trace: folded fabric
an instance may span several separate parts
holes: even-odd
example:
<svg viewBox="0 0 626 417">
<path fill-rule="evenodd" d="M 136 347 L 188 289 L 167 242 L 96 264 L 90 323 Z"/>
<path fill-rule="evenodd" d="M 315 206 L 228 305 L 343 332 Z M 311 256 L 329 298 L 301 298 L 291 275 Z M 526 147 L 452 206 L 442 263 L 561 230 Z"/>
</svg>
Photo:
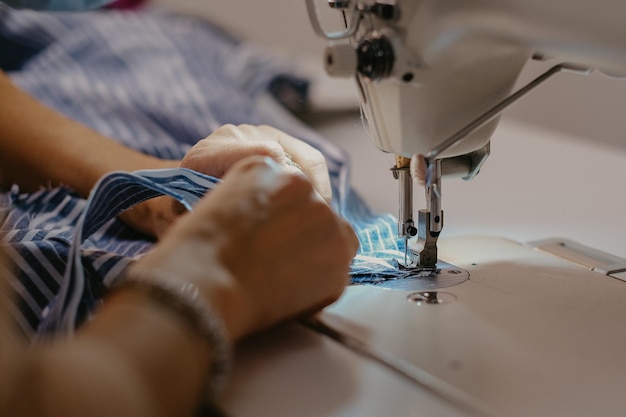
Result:
<svg viewBox="0 0 626 417">
<path fill-rule="evenodd" d="M 303 140 L 320 150 L 326 158 L 334 194 L 333 208 L 352 223 L 359 237 L 361 247 L 352 269 L 355 282 L 377 282 L 379 273 L 395 274 L 394 259 L 403 256 L 403 247 L 396 237 L 394 216 L 373 213 L 349 185 L 348 159 L 344 152 L 291 115 L 270 93 L 291 87 L 304 98 L 307 82 L 294 77 L 283 62 L 277 62 L 267 50 L 238 40 L 200 19 L 147 11 L 104 11 L 84 13 L 42 13 L 12 10 L 0 4 L 0 66 L 17 85 L 51 107 L 84 124 L 130 147 L 160 158 L 180 159 L 194 143 L 226 123 L 269 124 Z M 0 195 L 0 203 L 10 207 L 3 226 L 19 278 L 12 285 L 18 301 L 12 315 L 29 338 L 35 334 L 43 317 L 60 308 L 56 297 L 66 283 L 68 258 L 79 256 L 85 278 L 82 301 L 86 310 L 104 294 L 106 287 L 132 259 L 148 250 L 153 242 L 113 218 L 89 232 L 78 253 L 70 253 L 78 222 L 88 208 L 86 201 L 63 187 L 22 195 L 17 188 Z M 121 197 L 117 193 L 109 197 L 116 203 Z"/>
</svg>

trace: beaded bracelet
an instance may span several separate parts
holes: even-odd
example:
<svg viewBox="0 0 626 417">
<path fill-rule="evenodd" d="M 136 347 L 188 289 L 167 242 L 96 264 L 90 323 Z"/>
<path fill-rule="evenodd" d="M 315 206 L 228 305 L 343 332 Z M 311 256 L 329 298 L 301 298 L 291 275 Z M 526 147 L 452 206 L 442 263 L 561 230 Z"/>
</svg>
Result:
<svg viewBox="0 0 626 417">
<path fill-rule="evenodd" d="M 223 320 L 214 311 L 195 285 L 190 283 L 178 282 L 173 278 L 168 278 L 158 274 L 144 274 L 131 267 L 126 270 L 125 274 L 111 285 L 110 291 L 132 288 L 142 292 L 161 305 L 175 312 L 187 322 L 195 332 L 207 340 L 212 350 L 212 358 L 206 391 L 207 401 L 213 401 L 225 385 L 232 366 L 232 347 L 227 337 Z"/>
</svg>

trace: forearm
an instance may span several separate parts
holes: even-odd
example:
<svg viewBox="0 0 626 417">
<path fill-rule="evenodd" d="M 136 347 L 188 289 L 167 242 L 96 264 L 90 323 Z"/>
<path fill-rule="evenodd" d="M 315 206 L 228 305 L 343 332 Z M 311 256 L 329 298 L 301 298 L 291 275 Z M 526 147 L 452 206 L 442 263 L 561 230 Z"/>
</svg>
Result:
<svg viewBox="0 0 626 417">
<path fill-rule="evenodd" d="M 0 410 L 1 415 L 24 416 L 56 417 L 69 415 L 154 417 L 169 416 L 183 417 L 192 415 L 202 395 L 211 357 L 211 347 L 180 317 L 156 303 L 143 293 L 130 289 L 121 291 L 106 301 L 103 307 L 93 320 L 73 338 L 29 350 L 23 359 L 20 378 L 8 382 L 7 388 L 18 383 L 23 394 L 15 397 L 7 410 Z"/>
<path fill-rule="evenodd" d="M 0 185 L 7 186 L 16 182 L 24 191 L 34 191 L 43 186 L 53 186 L 64 184 L 72 188 L 85 197 L 99 178 L 107 172 L 118 170 L 131 171 L 141 169 L 172 167 L 177 165 L 177 161 L 163 161 L 130 149 L 70 119 L 47 107 L 13 85 L 8 78 L 0 72 Z"/>
<path fill-rule="evenodd" d="M 100 314 L 95 321 L 80 334 L 82 342 L 106 346 L 117 353 L 127 370 L 135 374 L 148 395 L 148 402 L 155 405 L 161 416 L 179 416 L 192 415 L 199 401 L 205 393 L 206 385 L 212 354 L 212 346 L 178 313 L 156 301 L 144 292 L 131 289 L 127 289 L 113 295 L 107 302 L 107 309 Z"/>
</svg>

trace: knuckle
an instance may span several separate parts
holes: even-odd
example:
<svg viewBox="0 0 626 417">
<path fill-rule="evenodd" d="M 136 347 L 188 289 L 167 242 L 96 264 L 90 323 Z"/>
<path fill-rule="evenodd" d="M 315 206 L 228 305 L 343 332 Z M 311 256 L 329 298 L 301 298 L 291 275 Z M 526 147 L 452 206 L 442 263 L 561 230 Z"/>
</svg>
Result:
<svg viewBox="0 0 626 417">
<path fill-rule="evenodd" d="M 258 125 L 257 128 L 258 130 L 270 135 L 275 136 L 279 130 L 271 126 L 264 124 L 260 124 L 262 125 Z"/>
<path fill-rule="evenodd" d="M 226 136 L 228 135 L 229 125 L 222 125 L 211 133 L 206 139 L 209 139 L 217 137 Z"/>
<path fill-rule="evenodd" d="M 236 128 L 237 127 L 232 124 L 225 124 L 221 126 L 213 133 L 223 133 L 231 131 L 231 130 Z"/>
<path fill-rule="evenodd" d="M 239 124 L 237 127 L 239 131 L 245 134 L 250 136 L 254 134 L 256 131 L 257 130 L 255 126 L 254 125 L 246 124 Z"/>
<path fill-rule="evenodd" d="M 214 135 L 215 134 L 229 138 L 236 139 L 238 140 L 241 139 L 242 133 L 240 128 L 239 127 L 232 124 L 225 124 L 215 131 Z"/>
<path fill-rule="evenodd" d="M 277 162 L 282 163 L 285 158 L 285 154 L 283 148 L 279 143 L 270 141 L 265 141 L 261 142 L 258 142 L 258 146 L 262 147 L 266 152 L 267 156 L 269 156 Z"/>
</svg>

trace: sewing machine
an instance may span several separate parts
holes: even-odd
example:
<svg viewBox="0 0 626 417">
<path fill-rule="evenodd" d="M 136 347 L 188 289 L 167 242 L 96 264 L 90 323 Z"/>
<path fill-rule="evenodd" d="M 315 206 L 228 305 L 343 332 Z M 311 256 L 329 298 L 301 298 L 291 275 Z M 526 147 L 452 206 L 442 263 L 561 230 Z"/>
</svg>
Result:
<svg viewBox="0 0 626 417">
<path fill-rule="evenodd" d="M 490 139 L 502 110 L 559 71 L 590 72 L 593 66 L 609 74 L 622 74 L 626 65 L 626 33 L 621 16 L 626 6 L 617 1 L 593 2 L 589 1 L 565 2 L 471 1 L 409 1 L 307 0 L 307 9 L 315 32 L 329 41 L 324 60 L 327 72 L 333 76 L 355 78 L 363 111 L 376 146 L 382 151 L 397 154 L 396 163 L 392 170 L 399 183 L 398 235 L 407 241 L 410 256 L 404 268 L 435 268 L 437 260 L 437 239 L 443 227 L 443 213 L 441 205 L 441 177 L 457 176 L 472 180 L 490 153 Z M 512 88 L 522 68 L 531 57 L 535 59 L 556 59 L 564 61 L 513 94 Z M 420 176 L 425 177 L 427 209 L 419 211 L 416 228 L 413 216 L 413 197 L 410 164 L 413 157 L 413 175 L 419 169 L 415 159 L 422 157 L 426 159 Z"/>
<path fill-rule="evenodd" d="M 459 285 L 431 290 L 392 290 L 371 286 L 350 286 L 340 300 L 304 325 L 286 326 L 241 345 L 231 386 L 220 404 L 233 416 L 365 417 L 394 416 L 619 416 L 626 408 L 623 388 L 626 384 L 626 333 L 622 321 L 626 314 L 626 260 L 569 240 L 551 239 L 522 243 L 497 237 L 471 236 L 436 238 L 442 229 L 441 180 L 451 176 L 474 178 L 490 153 L 489 141 L 506 106 L 556 74 L 572 70 L 583 84 L 591 67 L 618 77 L 626 66 L 625 3 L 617 1 L 408 1 L 364 2 L 321 0 L 308 2 L 310 11 L 337 18 L 336 25 L 314 18 L 314 28 L 332 43 L 323 61 L 333 75 L 356 77 L 356 89 L 376 147 L 397 156 L 392 170 L 398 178 L 400 193 L 398 233 L 409 241 L 410 257 L 407 268 L 431 268 L 442 259 L 470 276 Z M 621 195 L 623 157 L 589 143 L 554 144 L 553 137 L 565 143 L 570 137 L 518 124 L 505 124 L 495 132 L 497 142 L 508 145 L 487 161 L 491 164 L 473 182 L 450 182 L 446 190 L 472 189 L 463 198 L 490 202 L 464 221 L 483 225 L 470 230 L 508 235 L 503 229 L 488 229 L 495 211 L 509 210 L 498 187 L 517 187 L 530 203 L 520 199 L 510 204 L 525 207 L 506 219 L 511 224 L 526 209 L 529 213 L 520 227 L 531 229 L 529 236 L 569 210 L 578 213 L 565 227 L 583 226 L 583 242 L 610 238 L 609 233 L 622 234 L 624 197 L 610 199 L 602 189 L 608 183 Z M 414 154 L 426 156 L 426 207 L 413 222 L 412 174 L 417 174 Z M 514 86 L 521 68 L 532 59 L 567 65 L 553 67 L 519 89 Z M 447 190 L 447 222 L 458 227 L 460 214 L 471 211 L 472 203 Z M 579 189 L 558 183 L 566 180 L 581 184 Z M 512 178 L 511 169 L 525 173 L 525 177 Z M 558 206 L 562 214 L 549 213 L 550 204 Z M 585 161 L 594 166 L 593 172 L 585 172 Z M 598 229 L 601 237 L 590 237 Z M 612 248 L 623 252 L 623 244 Z"/>
</svg>

